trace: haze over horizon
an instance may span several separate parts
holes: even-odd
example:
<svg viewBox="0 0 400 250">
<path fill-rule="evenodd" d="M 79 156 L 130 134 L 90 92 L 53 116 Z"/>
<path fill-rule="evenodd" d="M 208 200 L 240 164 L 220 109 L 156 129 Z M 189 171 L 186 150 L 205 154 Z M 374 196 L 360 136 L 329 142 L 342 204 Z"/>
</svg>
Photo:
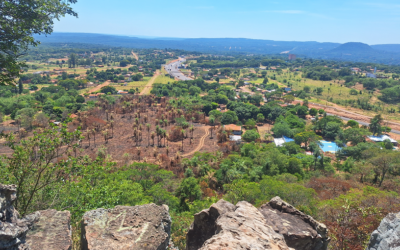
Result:
<svg viewBox="0 0 400 250">
<path fill-rule="evenodd" d="M 323 1 L 307 0 L 299 2 L 294 0 L 274 1 L 265 1 L 257 0 L 245 3 L 237 1 L 231 1 L 221 0 L 217 2 L 209 0 L 188 2 L 180 0 L 176 1 L 154 0 L 143 2 L 133 2 L 117 0 L 112 2 L 101 0 L 78 1 L 74 6 L 80 18 L 66 17 L 55 23 L 54 32 L 69 32 L 92 33 L 146 37 L 201 38 L 242 38 L 284 41 L 308 41 L 345 43 L 350 42 L 360 42 L 370 44 L 400 44 L 400 35 L 396 31 L 400 22 L 400 4 L 394 0 L 383 0 L 378 3 L 373 1 L 365 2 L 354 0 Z"/>
</svg>

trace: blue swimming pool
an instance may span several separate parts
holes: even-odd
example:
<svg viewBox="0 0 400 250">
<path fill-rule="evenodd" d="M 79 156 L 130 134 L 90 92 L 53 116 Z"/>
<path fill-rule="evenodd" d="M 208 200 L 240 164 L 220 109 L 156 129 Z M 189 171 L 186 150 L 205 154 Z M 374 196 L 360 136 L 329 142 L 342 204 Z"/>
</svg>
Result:
<svg viewBox="0 0 400 250">
<path fill-rule="evenodd" d="M 320 141 L 321 145 L 320 146 L 323 152 L 335 152 L 341 149 L 335 142 L 325 141 L 326 140 L 322 140 Z"/>
</svg>

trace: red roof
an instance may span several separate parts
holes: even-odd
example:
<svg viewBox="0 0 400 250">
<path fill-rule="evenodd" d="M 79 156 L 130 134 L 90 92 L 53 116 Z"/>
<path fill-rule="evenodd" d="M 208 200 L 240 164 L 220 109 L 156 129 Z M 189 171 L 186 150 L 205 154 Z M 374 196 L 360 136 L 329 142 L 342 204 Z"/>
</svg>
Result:
<svg viewBox="0 0 400 250">
<path fill-rule="evenodd" d="M 234 124 L 231 124 L 223 126 L 225 127 L 225 130 L 237 131 L 241 131 L 241 126 L 239 126 Z"/>
</svg>

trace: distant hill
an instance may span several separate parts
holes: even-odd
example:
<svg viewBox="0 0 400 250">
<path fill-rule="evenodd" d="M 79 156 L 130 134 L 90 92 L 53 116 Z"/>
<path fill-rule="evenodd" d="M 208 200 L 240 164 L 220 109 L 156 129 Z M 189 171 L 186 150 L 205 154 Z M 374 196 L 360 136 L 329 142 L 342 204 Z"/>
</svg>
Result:
<svg viewBox="0 0 400 250">
<path fill-rule="evenodd" d="M 341 45 L 336 48 L 335 48 L 327 52 L 330 53 L 345 53 L 350 54 L 369 53 L 373 53 L 376 51 L 368 45 L 363 43 L 355 42 L 350 42 Z"/>
<path fill-rule="evenodd" d="M 372 48 L 378 50 L 390 52 L 400 53 L 400 44 L 384 44 L 382 45 L 371 45 Z"/>
<path fill-rule="evenodd" d="M 280 41 L 253 39 L 237 38 L 196 38 L 192 39 L 176 38 L 143 38 L 124 36 L 86 33 L 60 33 L 56 32 L 46 37 L 44 36 L 34 36 L 43 43 L 84 43 L 133 48 L 158 48 L 162 49 L 167 48 L 191 51 L 218 53 L 227 53 L 231 52 L 261 54 L 280 54 L 291 53 L 296 54 L 300 57 L 307 57 L 323 59 L 349 60 L 356 61 L 371 62 L 391 64 L 400 64 L 400 45 L 377 45 L 371 46 L 361 43 L 347 43 L 343 44 L 335 43 L 322 43 L 311 41 L 306 42 L 288 41 Z"/>
</svg>

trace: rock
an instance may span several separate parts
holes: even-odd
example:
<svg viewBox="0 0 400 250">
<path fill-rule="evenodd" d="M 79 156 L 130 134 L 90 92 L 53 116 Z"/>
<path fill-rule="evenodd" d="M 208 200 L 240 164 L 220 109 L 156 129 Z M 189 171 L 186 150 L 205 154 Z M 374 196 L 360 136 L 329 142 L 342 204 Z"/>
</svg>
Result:
<svg viewBox="0 0 400 250">
<path fill-rule="evenodd" d="M 169 215 L 167 206 L 158 206 L 154 204 L 149 204 L 140 206 L 117 206 L 112 209 L 99 209 L 86 212 L 83 217 L 82 226 L 82 234 L 81 241 L 82 249 L 87 250 L 101 250 L 105 249 L 110 250 L 128 249 L 133 250 L 137 249 L 146 250 L 156 250 L 167 249 L 170 237 L 171 219 Z"/>
<path fill-rule="evenodd" d="M 72 248 L 72 244 L 70 224 L 70 214 L 68 211 L 60 212 L 53 210 L 49 210 L 39 211 L 29 215 L 21 219 L 18 218 L 18 213 L 12 205 L 16 198 L 16 185 L 0 185 L 0 249 L 15 250 L 68 250 Z"/>
<path fill-rule="evenodd" d="M 303 213 L 284 201 L 280 197 L 272 198 L 269 203 L 261 206 L 260 210 L 267 222 L 274 230 L 276 232 L 283 235 L 288 246 L 297 250 L 326 250 L 330 239 L 328 236 L 328 229 L 324 224 L 320 223 L 311 217 Z"/>
<path fill-rule="evenodd" d="M 291 249 L 286 244 L 282 235 L 275 233 L 273 229 L 269 226 L 268 226 L 264 217 L 254 206 L 249 203 L 244 201 L 240 202 L 233 208 L 233 205 L 224 201 L 220 201 L 209 208 L 208 214 L 211 214 L 212 208 L 216 208 L 221 213 L 216 222 L 216 229 L 213 236 L 204 242 L 204 243 L 200 248 L 191 245 L 193 235 L 187 238 L 188 249 L 215 250 L 242 249 L 250 249 L 255 250 L 260 249 L 266 249 L 287 250 Z M 196 224 L 201 225 L 205 223 L 194 222 L 193 228 L 195 228 Z M 211 217 L 206 214 L 203 218 L 208 219 Z M 205 210 L 197 215 L 208 211 Z"/>
<path fill-rule="evenodd" d="M 235 211 L 236 207 L 232 204 L 226 201 L 221 199 L 216 203 L 212 205 L 209 209 L 206 209 L 194 215 L 194 221 L 191 225 L 187 234 L 186 239 L 186 245 L 188 250 L 195 250 L 200 248 L 206 240 L 210 239 L 214 235 L 217 228 L 216 222 L 219 216 L 227 212 L 231 212 Z"/>
<path fill-rule="evenodd" d="M 28 231 L 26 239 L 26 244 L 30 250 L 68 250 L 72 249 L 72 239 L 71 237 L 72 233 L 70 225 L 70 211 L 59 211 L 53 209 L 47 210 L 39 211 L 40 217 L 39 221 L 35 223 L 30 231 Z"/>
<path fill-rule="evenodd" d="M 16 197 L 16 185 L 0 185 L 0 249 L 14 250 L 21 249 L 29 249 L 25 244 L 26 235 L 28 231 L 32 226 L 39 218 L 39 212 L 29 215 L 22 219 L 18 219 L 18 213 L 13 206 L 13 202 L 15 201 Z"/>
<path fill-rule="evenodd" d="M 382 220 L 378 229 L 373 232 L 370 239 L 369 244 L 366 250 L 400 250 L 400 213 L 395 214 L 391 213 Z"/>
</svg>

